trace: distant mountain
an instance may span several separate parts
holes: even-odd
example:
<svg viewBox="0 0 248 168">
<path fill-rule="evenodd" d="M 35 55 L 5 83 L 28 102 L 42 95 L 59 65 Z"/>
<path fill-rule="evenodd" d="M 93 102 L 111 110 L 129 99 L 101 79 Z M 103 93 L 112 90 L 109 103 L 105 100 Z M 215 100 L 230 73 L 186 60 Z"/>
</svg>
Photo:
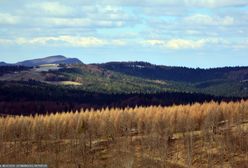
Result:
<svg viewBox="0 0 248 168">
<path fill-rule="evenodd" d="M 8 64 L 4 62 L 0 62 L 0 66 L 7 66 Z"/>
<path fill-rule="evenodd" d="M 43 58 L 38 59 L 28 60 L 20 62 L 19 62 L 15 65 L 29 66 L 29 67 L 42 65 L 45 64 L 75 64 L 82 63 L 79 59 L 75 58 L 68 58 L 64 56 L 60 55 L 56 55 L 58 56 L 51 56 Z"/>
</svg>

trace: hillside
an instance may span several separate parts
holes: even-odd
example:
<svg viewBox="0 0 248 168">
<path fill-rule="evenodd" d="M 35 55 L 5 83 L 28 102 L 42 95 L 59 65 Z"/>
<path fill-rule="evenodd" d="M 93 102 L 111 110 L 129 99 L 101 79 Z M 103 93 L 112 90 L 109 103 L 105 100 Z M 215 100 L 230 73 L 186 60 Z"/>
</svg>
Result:
<svg viewBox="0 0 248 168">
<path fill-rule="evenodd" d="M 94 92 L 105 93 L 154 93 L 171 91 L 175 92 L 200 93 L 208 94 L 218 96 L 223 96 L 248 97 L 248 67 L 230 67 L 206 69 L 197 68 L 197 69 L 182 67 L 173 67 L 154 65 L 143 62 L 113 62 L 102 64 L 85 64 L 77 62 L 71 62 L 72 58 L 67 58 L 63 56 L 53 56 L 40 59 L 30 60 L 17 64 L 30 65 L 40 65 L 33 68 L 25 68 L 22 66 L 4 66 L 0 67 L 0 81 L 4 82 L 13 81 L 28 81 L 32 80 L 37 81 L 51 85 L 66 87 L 73 87 L 79 90 Z"/>
<path fill-rule="evenodd" d="M 16 69 L 15 74 L 13 71 L 12 73 L 6 70 L 5 71 L 0 78 L 0 81 L 25 81 L 34 80 L 53 85 L 58 85 L 62 86 L 66 84 L 77 84 L 77 88 L 81 90 L 91 91 L 95 92 L 116 93 L 129 93 L 136 92 L 147 93 L 152 92 L 152 93 L 164 91 L 175 90 L 174 85 L 171 84 L 164 81 L 155 81 L 127 75 L 116 72 L 110 71 L 96 66 L 90 65 L 79 64 L 75 65 L 65 65 L 54 70 L 55 65 L 50 65 L 45 71 L 43 67 L 35 68 L 25 71 Z M 1 67 L 0 69 L 8 69 Z"/>
<path fill-rule="evenodd" d="M 176 67 L 156 65 L 144 62 L 111 62 L 103 64 L 96 64 L 105 69 L 121 73 L 132 76 L 139 77 L 144 79 L 166 81 L 173 82 L 177 82 L 178 86 L 178 90 L 183 90 L 186 85 L 192 91 L 218 95 L 233 96 L 248 96 L 248 81 L 247 83 L 248 75 L 248 67 L 228 67 L 218 68 L 204 69 L 196 68 Z"/>
<path fill-rule="evenodd" d="M 134 76 L 138 76 L 144 78 L 156 80 L 169 80 L 174 81 L 194 83 L 207 81 L 218 80 L 233 80 L 240 81 L 248 79 L 248 67 L 232 67 L 214 68 L 206 69 L 181 67 L 177 67 L 158 65 L 154 65 L 149 63 L 143 62 L 110 62 L 103 64 L 97 64 L 101 67 L 110 70 L 115 71 Z"/>
</svg>

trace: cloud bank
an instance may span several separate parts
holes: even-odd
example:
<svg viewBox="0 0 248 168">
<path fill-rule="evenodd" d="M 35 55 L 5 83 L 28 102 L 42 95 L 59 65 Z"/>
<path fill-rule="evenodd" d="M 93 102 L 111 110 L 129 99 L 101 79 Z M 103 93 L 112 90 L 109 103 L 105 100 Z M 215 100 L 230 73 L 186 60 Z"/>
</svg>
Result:
<svg viewBox="0 0 248 168">
<path fill-rule="evenodd" d="M 159 53 L 161 55 L 171 51 L 171 55 L 179 55 L 186 50 L 191 54 L 197 51 L 208 54 L 214 49 L 224 55 L 225 51 L 235 51 L 237 55 L 244 55 L 248 49 L 247 41 L 248 27 L 248 0 L 143 0 L 74 0 L 70 1 L 60 0 L 39 0 L 35 1 L 27 0 L 20 0 L 10 1 L 2 0 L 0 3 L 0 49 L 4 49 L 8 55 L 15 55 L 14 50 L 22 48 L 32 48 L 41 53 L 48 48 L 54 46 L 62 49 L 66 46 L 69 51 L 75 51 L 75 48 L 93 49 L 100 48 L 104 48 L 108 49 L 112 46 L 116 49 L 116 53 L 112 53 L 113 50 L 104 51 L 110 56 L 120 53 L 132 52 L 134 55 L 148 50 L 151 55 Z M 41 45 L 44 48 L 40 50 Z"/>
</svg>

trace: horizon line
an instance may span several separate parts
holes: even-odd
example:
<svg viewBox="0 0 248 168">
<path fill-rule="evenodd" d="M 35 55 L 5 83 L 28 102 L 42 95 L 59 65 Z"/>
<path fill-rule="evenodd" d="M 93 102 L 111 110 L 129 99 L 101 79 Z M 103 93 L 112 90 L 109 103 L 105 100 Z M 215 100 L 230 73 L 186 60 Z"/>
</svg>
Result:
<svg viewBox="0 0 248 168">
<path fill-rule="evenodd" d="M 0 59 L 0 63 L 4 63 L 12 65 L 16 64 L 20 62 L 32 60 L 42 59 L 51 57 L 62 56 L 66 58 L 75 58 L 81 61 L 83 65 L 84 64 L 89 65 L 94 64 L 98 64 L 115 63 L 130 63 L 139 62 L 148 63 L 152 65 L 158 66 L 175 67 L 187 68 L 194 69 L 208 69 L 225 68 L 229 68 L 242 67 L 248 67 L 248 65 L 227 65 L 221 66 L 203 67 L 197 66 L 199 67 L 193 66 L 174 65 L 158 64 L 143 60 L 120 60 L 106 61 L 92 62 L 88 62 L 86 63 L 76 56 L 77 57 L 68 57 L 64 55 L 60 54 L 57 55 L 53 55 L 41 57 L 32 59 L 28 59 L 20 60 L 16 62 L 11 62 L 1 61 Z"/>
</svg>

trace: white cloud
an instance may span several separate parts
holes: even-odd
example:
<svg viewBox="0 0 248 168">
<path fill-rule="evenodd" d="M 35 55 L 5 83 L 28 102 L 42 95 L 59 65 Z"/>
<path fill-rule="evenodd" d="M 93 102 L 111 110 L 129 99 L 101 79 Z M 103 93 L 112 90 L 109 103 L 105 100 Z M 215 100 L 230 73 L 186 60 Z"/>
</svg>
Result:
<svg viewBox="0 0 248 168">
<path fill-rule="evenodd" d="M 148 40 L 142 41 L 142 44 L 154 46 L 157 46 L 170 49 L 194 49 L 201 48 L 208 44 L 214 44 L 225 43 L 225 41 L 221 39 L 215 38 L 207 38 L 205 39 L 193 40 L 183 39 L 179 39 L 161 40 Z"/>
<path fill-rule="evenodd" d="M 25 8 L 20 10 L 18 14 L 23 18 L 24 22 L 21 26 L 32 27 L 41 27 L 39 28 L 47 27 L 52 28 L 57 27 L 64 28 L 73 27 L 71 28 L 80 27 L 90 27 L 91 29 L 104 28 L 114 28 L 118 27 L 131 26 L 138 23 L 139 19 L 135 15 L 124 10 L 122 8 L 108 5 L 102 6 L 96 5 L 82 6 L 84 5 L 72 6 L 66 6 L 65 3 L 51 2 L 44 2 L 40 3 L 32 3 L 28 5 L 25 5 Z"/>
<path fill-rule="evenodd" d="M 208 15 L 197 14 L 184 18 L 184 21 L 187 23 L 201 25 L 206 25 L 223 26 L 228 26 L 233 25 L 235 20 L 234 19 L 233 17 L 227 16 L 222 18 L 217 16 L 218 17 L 212 17 Z"/>
<path fill-rule="evenodd" d="M 49 27 L 49 25 L 56 26 L 62 26 L 73 27 L 77 27 L 81 26 L 82 27 L 86 27 L 92 25 L 92 20 L 91 20 L 87 18 L 44 18 L 40 20 L 46 25 L 46 23 Z"/>
<path fill-rule="evenodd" d="M 7 38 L 15 40 L 0 39 L 0 45 L 7 45 L 11 44 L 20 45 L 38 45 L 55 46 L 53 45 L 82 47 L 105 46 L 109 45 L 120 46 L 126 45 L 131 43 L 140 47 L 139 41 L 143 41 L 143 44 L 151 46 L 158 46 L 162 48 L 177 49 L 187 48 L 192 49 L 202 48 L 207 45 L 212 44 L 218 44 L 219 47 L 225 42 L 212 39 L 215 37 L 220 37 L 232 42 L 238 38 L 244 40 L 248 31 L 247 26 L 247 12 L 238 5 L 248 5 L 248 0 L 148 0 L 99 0 L 93 1 L 89 0 L 75 1 L 56 0 L 50 1 L 46 0 L 38 1 L 31 1 L 27 0 L 23 1 L 17 0 L 19 3 L 11 1 L 0 3 L 0 38 Z M 200 7 L 209 8 L 216 8 L 225 6 L 232 6 L 233 8 L 215 9 L 203 9 Z M 239 44 L 241 49 L 246 44 Z M 170 39 L 168 40 L 159 40 L 161 39 Z M 234 9 L 233 6 L 238 6 Z"/>
<path fill-rule="evenodd" d="M 126 41 L 125 40 L 117 39 L 103 39 L 95 37 L 83 37 L 63 36 L 59 36 L 55 37 L 51 36 L 49 37 L 45 37 L 25 38 L 21 37 L 13 40 L 5 39 L 0 39 L 0 44 L 8 44 L 27 45 L 48 45 L 63 46 L 82 47 L 95 47 L 108 45 L 117 46 L 121 46 L 126 45 Z"/>
<path fill-rule="evenodd" d="M 197 48 L 201 48 L 205 43 L 205 41 L 203 40 L 197 40 L 195 41 L 191 40 L 177 39 L 171 39 L 173 40 L 169 40 L 166 44 L 166 47 L 173 49 L 191 48 L 193 49 Z"/>
<path fill-rule="evenodd" d="M 235 6 L 244 5 L 248 5 L 248 1 L 246 0 L 152 0 L 154 1 L 148 0 L 142 0 L 144 1 L 136 0 L 117 0 L 119 1 L 113 0 L 101 0 L 103 4 L 109 3 L 110 4 L 121 5 L 140 6 L 177 6 L 196 7 L 214 8 L 218 7 Z"/>
<path fill-rule="evenodd" d="M 202 7 L 208 7 L 213 8 L 220 7 L 233 6 L 248 5 L 248 1 L 246 0 L 184 0 L 184 2 L 188 5 L 190 5 Z"/>
<path fill-rule="evenodd" d="M 122 27 L 126 25 L 127 23 L 127 22 L 120 20 L 102 20 L 98 19 L 82 18 L 44 18 L 40 20 L 40 24 L 43 26 L 51 27 L 72 27 L 70 28 L 77 27 L 82 27 L 80 28 L 91 27 L 92 29 L 99 28 L 109 28 Z M 39 23 L 37 23 L 38 24 L 39 26 Z"/>
<path fill-rule="evenodd" d="M 61 3 L 57 2 L 52 2 L 46 1 L 48 2 L 36 3 L 32 3 L 27 5 L 27 7 L 33 9 L 35 13 L 36 11 L 34 10 L 39 10 L 45 14 L 55 15 L 59 15 L 63 16 L 71 14 L 73 12 L 73 8 L 67 6 Z"/>
<path fill-rule="evenodd" d="M 87 47 L 96 46 L 102 46 L 107 44 L 107 41 L 103 39 L 101 39 L 94 37 L 77 37 L 65 36 L 61 36 L 57 38 L 59 39 L 57 40 L 65 42 L 72 45 L 73 46 Z"/>
<path fill-rule="evenodd" d="M 12 40 L 6 39 L 0 39 L 0 45 L 7 45 L 12 44 Z"/>
<path fill-rule="evenodd" d="M 128 43 L 124 40 L 111 40 L 111 44 L 113 45 L 120 46 L 124 46 Z"/>
<path fill-rule="evenodd" d="M 247 48 L 248 50 L 248 39 L 241 41 L 235 44 L 233 44 L 233 47 L 236 49 L 243 49 Z"/>
<path fill-rule="evenodd" d="M 0 13 L 0 24 L 8 24 L 13 25 L 18 23 L 19 22 L 19 18 L 16 16 L 11 15 L 7 13 Z"/>
</svg>

